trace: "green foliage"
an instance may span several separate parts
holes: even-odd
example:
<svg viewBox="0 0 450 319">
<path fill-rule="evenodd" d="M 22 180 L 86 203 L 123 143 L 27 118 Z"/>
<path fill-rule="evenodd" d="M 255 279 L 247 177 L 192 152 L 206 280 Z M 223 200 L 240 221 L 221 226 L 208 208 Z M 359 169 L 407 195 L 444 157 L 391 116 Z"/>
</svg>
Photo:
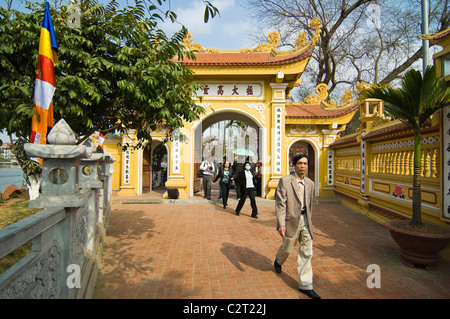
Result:
<svg viewBox="0 0 450 319">
<path fill-rule="evenodd" d="M 210 1 L 205 1 L 203 2 L 207 5 L 206 6 L 204 14 L 204 22 L 207 23 L 210 17 L 215 17 L 215 15 L 219 13 L 218 9 L 213 6 Z"/>
<path fill-rule="evenodd" d="M 38 44 L 38 37 L 43 14 L 28 15 L 20 12 L 12 11 L 7 11 L 3 8 L 0 8 L 0 120 L 0 130 L 6 129 L 8 134 L 15 133 L 20 136 L 28 136 L 31 132 L 31 121 L 33 102 L 33 95 Z M 41 22 L 37 22 L 40 18 Z"/>
<path fill-rule="evenodd" d="M 407 72 L 403 78 L 401 83 L 401 87 L 397 89 L 393 88 L 389 85 L 377 85 L 369 88 L 360 94 L 360 99 L 371 98 L 377 98 L 385 101 L 385 109 L 396 118 L 407 123 L 416 130 L 421 128 L 427 119 L 438 110 L 443 108 L 450 103 L 450 88 L 447 88 L 445 82 L 437 77 L 435 66 L 428 66 L 423 77 L 420 71 L 412 69 Z"/>
<path fill-rule="evenodd" d="M 81 27 L 68 28 L 67 19 L 71 13 L 65 5 L 56 12 L 51 10 L 58 47 L 58 63 L 55 68 L 57 87 L 53 98 L 55 122 L 64 118 L 81 142 L 83 138 L 96 131 L 104 133 L 134 129 L 139 139 L 150 139 L 150 130 L 163 123 L 170 131 L 182 125 L 183 120 L 195 121 L 204 110 L 193 102 L 191 96 L 201 85 L 192 82 L 193 73 L 177 61 L 186 57 L 195 59 L 194 53 L 184 49 L 181 43 L 188 31 L 183 27 L 170 38 L 157 25 L 161 18 L 155 5 L 148 6 L 140 0 L 136 0 L 135 5 L 120 9 L 114 0 L 103 6 L 94 0 L 82 0 L 78 5 L 81 10 Z M 33 100 L 36 64 L 38 55 L 39 37 L 45 4 L 41 4 L 29 14 L 0 8 L 0 129 L 26 139 L 31 134 L 31 118 L 33 114 Z M 206 0 L 207 19 L 214 16 L 218 11 Z M 167 11 L 165 17 L 173 20 L 177 17 L 173 11 Z M 159 5 L 165 0 L 158 0 Z"/>
</svg>

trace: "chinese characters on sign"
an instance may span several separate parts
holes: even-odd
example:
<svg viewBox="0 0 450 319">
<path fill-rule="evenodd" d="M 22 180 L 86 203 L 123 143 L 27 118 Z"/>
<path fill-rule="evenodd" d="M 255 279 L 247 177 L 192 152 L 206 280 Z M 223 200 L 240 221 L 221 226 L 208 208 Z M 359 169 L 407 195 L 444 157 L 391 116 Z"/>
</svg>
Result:
<svg viewBox="0 0 450 319">
<path fill-rule="evenodd" d="M 204 83 L 204 87 L 196 92 L 197 96 L 216 98 L 232 97 L 233 98 L 263 98 L 263 83 Z"/>
<path fill-rule="evenodd" d="M 365 179 L 365 171 L 366 153 L 366 142 L 363 140 L 361 140 L 361 193 L 365 193 L 365 184 L 366 180 Z"/>
<path fill-rule="evenodd" d="M 180 158 L 180 148 L 179 133 L 179 129 L 178 129 L 173 132 L 173 155 L 172 159 L 173 163 L 173 173 L 180 173 L 180 163 L 181 165 Z"/>
<path fill-rule="evenodd" d="M 276 106 L 275 109 L 275 138 L 274 143 L 275 149 L 274 153 L 275 173 L 277 174 L 281 174 L 282 170 L 282 128 L 284 124 L 283 125 L 282 107 L 280 106 Z"/>
<path fill-rule="evenodd" d="M 334 183 L 334 152 L 333 150 L 329 150 L 328 152 L 327 159 L 327 175 L 328 185 L 333 185 Z"/>
<path fill-rule="evenodd" d="M 442 205 L 443 209 L 443 216 L 446 218 L 450 218 L 450 106 L 443 109 L 443 118 L 442 122 L 443 127 L 442 131 L 443 139 L 443 159 L 442 163 L 443 179 L 443 201 Z"/>
<path fill-rule="evenodd" d="M 128 150 L 125 150 L 124 170 L 124 184 L 129 184 L 130 182 L 130 150 L 126 149 Z"/>
</svg>

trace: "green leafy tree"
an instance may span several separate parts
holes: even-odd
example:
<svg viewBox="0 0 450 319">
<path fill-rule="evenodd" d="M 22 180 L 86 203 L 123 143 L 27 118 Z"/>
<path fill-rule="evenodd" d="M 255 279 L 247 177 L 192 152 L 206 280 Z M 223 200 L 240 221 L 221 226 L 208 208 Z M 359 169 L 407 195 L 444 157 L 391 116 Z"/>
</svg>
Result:
<svg viewBox="0 0 450 319">
<path fill-rule="evenodd" d="M 184 121 L 195 121 L 204 109 L 195 104 L 191 96 L 202 85 L 192 82 L 193 72 L 177 61 L 185 57 L 195 59 L 195 52 L 185 50 L 181 43 L 188 31 L 184 27 L 169 38 L 158 26 L 158 22 L 168 19 L 176 21 L 176 13 L 170 10 L 161 15 L 160 6 L 167 0 L 158 0 L 156 5 L 149 1 L 136 0 L 134 5 L 122 8 L 114 0 L 105 5 L 99 3 L 95 0 L 83 0 L 78 4 L 81 14 L 79 27 L 68 27 L 68 20 L 71 13 L 66 5 L 51 11 L 58 47 L 58 63 L 55 68 L 57 87 L 53 98 L 55 123 L 62 118 L 69 124 L 78 139 L 79 143 L 96 131 L 103 133 L 116 132 L 123 133 L 131 129 L 135 130 L 138 138 L 142 141 L 151 139 L 150 131 L 161 123 L 170 131 L 181 126 Z M 33 115 L 33 100 L 40 32 L 45 4 L 27 3 L 28 13 L 0 8 L 0 130 L 27 142 L 31 132 L 31 119 Z M 209 1 L 205 1 L 205 22 L 219 12 Z M 39 173 L 39 166 L 25 172 L 26 174 Z"/>
<path fill-rule="evenodd" d="M 421 129 L 426 121 L 437 111 L 449 105 L 450 103 L 450 88 L 447 88 L 445 82 L 437 77 L 435 66 L 429 66 L 425 71 L 423 77 L 420 71 L 412 69 L 407 72 L 403 78 L 401 83 L 401 87 L 396 89 L 389 86 L 376 85 L 369 88 L 362 92 L 359 99 L 374 98 L 385 101 L 385 110 L 396 118 L 406 123 L 414 129 L 413 180 L 412 217 L 410 224 L 412 227 L 421 228 L 423 225 L 421 214 L 421 189 L 420 182 L 421 160 Z"/>
<path fill-rule="evenodd" d="M 112 1 L 105 6 L 90 0 L 83 0 L 79 5 L 82 14 L 80 27 L 70 28 L 66 24 L 70 13 L 65 5 L 52 14 L 59 49 L 58 54 L 59 62 L 55 67 L 57 87 L 53 100 L 55 121 L 63 117 L 81 139 L 95 131 L 107 132 L 115 130 L 123 132 L 129 129 L 136 129 L 139 138 L 149 139 L 149 130 L 158 124 L 164 124 L 171 129 L 181 126 L 183 120 L 194 121 L 203 110 L 189 98 L 199 85 L 192 82 L 192 72 L 181 64 L 170 60 L 175 57 L 181 59 L 185 56 L 194 59 L 194 52 L 184 50 L 181 43 L 187 31 L 184 27 L 169 38 L 156 25 L 161 18 L 155 5 L 148 6 L 138 0 L 135 5 L 119 10 L 117 2 Z M 2 67 L 1 91 L 2 95 L 1 128 L 22 137 L 29 136 L 31 122 L 36 61 L 38 53 L 39 32 L 43 13 L 43 5 L 38 12 L 30 5 L 33 13 L 27 14 L 2 8 L 0 12 L 1 38 L 0 62 Z M 166 12 L 172 20 L 177 17 Z M 147 12 L 151 13 L 150 17 L 146 17 Z"/>
</svg>

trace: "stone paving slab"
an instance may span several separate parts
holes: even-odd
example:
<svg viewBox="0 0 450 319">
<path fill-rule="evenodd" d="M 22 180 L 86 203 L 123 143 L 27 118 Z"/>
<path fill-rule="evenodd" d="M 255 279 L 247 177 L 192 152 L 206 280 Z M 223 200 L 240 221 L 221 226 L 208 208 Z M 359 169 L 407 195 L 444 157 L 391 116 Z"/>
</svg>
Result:
<svg viewBox="0 0 450 319">
<path fill-rule="evenodd" d="M 235 216 L 234 211 L 238 201 L 230 198 L 228 209 L 223 209 L 219 200 L 163 201 L 152 203 L 114 203 L 109 223 L 104 250 L 104 255 L 94 295 L 98 299 L 309 299 L 298 291 L 296 267 L 297 246 L 285 262 L 281 275 L 275 272 L 273 266 L 274 257 L 282 239 L 275 230 L 276 222 L 273 201 L 258 200 L 259 219 L 252 219 L 249 199 L 245 204 L 240 216 Z M 450 261 L 442 259 L 437 270 L 432 271 L 404 266 L 400 261 L 398 250 L 387 229 L 376 222 L 339 204 L 314 204 L 313 221 L 315 230 L 313 266 L 314 276 L 314 290 L 325 299 L 450 299 Z M 367 271 L 368 266 L 374 264 L 380 266 L 381 288 L 368 288 L 367 281 L 372 272 Z"/>
</svg>

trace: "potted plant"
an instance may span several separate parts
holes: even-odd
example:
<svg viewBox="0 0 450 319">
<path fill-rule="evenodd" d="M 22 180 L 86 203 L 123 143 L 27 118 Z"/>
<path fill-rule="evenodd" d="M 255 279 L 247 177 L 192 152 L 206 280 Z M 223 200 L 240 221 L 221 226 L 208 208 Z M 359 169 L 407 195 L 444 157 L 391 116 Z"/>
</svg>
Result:
<svg viewBox="0 0 450 319">
<path fill-rule="evenodd" d="M 431 115 L 450 104 L 450 88 L 447 88 L 445 82 L 437 77 L 435 66 L 428 66 L 422 76 L 421 72 L 413 69 L 406 72 L 402 80 L 400 89 L 389 86 L 374 85 L 364 90 L 359 99 L 374 98 L 385 101 L 385 110 L 398 119 L 407 124 L 414 129 L 414 152 L 413 159 L 414 163 L 413 180 L 412 219 L 404 221 L 390 221 L 385 224 L 394 239 L 400 247 L 402 262 L 410 267 L 419 264 L 425 266 L 429 269 L 434 269 L 439 259 L 438 253 L 445 248 L 450 239 L 450 229 L 422 221 L 420 176 L 421 166 L 421 128 Z"/>
</svg>

